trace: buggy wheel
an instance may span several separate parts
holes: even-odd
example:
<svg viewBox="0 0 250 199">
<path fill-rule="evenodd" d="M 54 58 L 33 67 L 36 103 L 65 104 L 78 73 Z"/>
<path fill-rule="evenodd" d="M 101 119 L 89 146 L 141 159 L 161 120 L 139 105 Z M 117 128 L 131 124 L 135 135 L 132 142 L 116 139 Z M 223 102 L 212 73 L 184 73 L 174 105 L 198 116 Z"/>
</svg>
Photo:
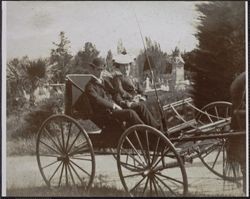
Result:
<svg viewBox="0 0 250 199">
<path fill-rule="evenodd" d="M 242 179 L 242 175 L 240 170 L 240 166 L 237 162 L 232 163 L 228 161 L 228 152 L 227 148 L 228 144 L 228 139 L 224 138 L 222 139 L 213 139 L 209 140 L 201 141 L 199 145 L 199 157 L 202 162 L 211 172 L 225 180 L 232 181 L 237 181 Z"/>
<path fill-rule="evenodd" d="M 199 145 L 199 152 L 200 158 L 204 165 L 212 172 L 216 175 L 226 180 L 232 181 L 236 181 L 242 179 L 239 164 L 235 163 L 236 164 L 231 164 L 228 160 L 227 154 L 228 152 L 227 148 L 229 139 L 227 137 L 222 139 L 216 139 L 200 141 L 198 145 Z M 198 113 L 196 117 L 197 121 L 202 124 L 206 124 L 216 122 L 220 120 L 226 119 L 229 121 L 215 127 L 218 132 L 222 131 L 226 131 L 230 130 L 231 115 L 232 107 L 232 103 L 223 101 L 219 101 L 217 102 L 213 102 L 200 109 L 207 114 Z"/>
<path fill-rule="evenodd" d="M 222 101 L 216 101 L 218 102 L 214 102 L 210 103 L 202 108 L 201 111 L 204 113 L 198 112 L 198 114 L 196 116 L 196 121 L 202 124 L 214 123 L 215 122 L 224 119 L 228 119 L 230 122 L 231 117 L 231 113 L 232 105 L 230 102 Z"/>
<path fill-rule="evenodd" d="M 125 131 L 120 138 L 117 150 L 117 163 L 119 175 L 122 183 L 127 193 L 131 196 L 179 196 L 186 195 L 188 191 L 188 185 L 186 171 L 182 160 L 176 151 L 174 146 L 164 134 L 156 129 L 146 125 L 134 125 Z"/>
<path fill-rule="evenodd" d="M 39 130 L 37 138 L 36 149 L 36 153 L 39 169 L 43 178 L 45 182 L 50 188 L 61 187 L 78 187 L 83 188 L 87 191 L 89 190 L 93 181 L 95 173 L 95 159 L 92 144 L 86 132 L 79 124 L 76 120 L 68 116 L 64 115 L 52 115 L 43 123 Z"/>
</svg>

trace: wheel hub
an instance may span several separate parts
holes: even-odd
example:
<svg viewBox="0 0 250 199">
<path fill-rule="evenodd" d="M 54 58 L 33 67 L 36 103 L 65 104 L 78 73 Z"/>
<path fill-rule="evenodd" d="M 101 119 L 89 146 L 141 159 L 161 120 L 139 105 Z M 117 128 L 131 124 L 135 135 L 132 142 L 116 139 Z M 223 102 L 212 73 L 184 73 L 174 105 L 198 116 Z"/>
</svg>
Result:
<svg viewBox="0 0 250 199">
<path fill-rule="evenodd" d="M 61 156 L 57 158 L 58 161 L 62 161 L 67 164 L 69 163 L 70 159 L 68 155 L 63 155 L 65 156 Z"/>
<path fill-rule="evenodd" d="M 153 169 L 149 169 L 145 171 L 144 171 L 142 175 L 145 176 L 149 176 L 147 177 L 151 178 L 155 175 L 155 171 Z"/>
</svg>

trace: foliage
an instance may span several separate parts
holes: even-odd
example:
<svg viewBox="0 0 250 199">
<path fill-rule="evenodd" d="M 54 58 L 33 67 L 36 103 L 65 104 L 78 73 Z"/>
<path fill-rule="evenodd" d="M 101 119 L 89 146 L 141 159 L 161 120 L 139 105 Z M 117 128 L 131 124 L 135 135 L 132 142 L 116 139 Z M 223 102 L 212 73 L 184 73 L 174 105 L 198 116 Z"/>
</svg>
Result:
<svg viewBox="0 0 250 199">
<path fill-rule="evenodd" d="M 7 63 L 7 114 L 10 112 L 14 111 L 12 110 L 17 110 L 22 107 L 25 101 L 24 94 L 23 95 L 24 85 L 24 81 L 23 77 L 25 72 L 25 64 L 29 63 L 28 62 L 28 57 L 24 57 L 20 60 L 16 58 L 15 58 L 11 60 Z"/>
<path fill-rule="evenodd" d="M 113 55 L 111 50 L 109 50 L 106 57 L 107 69 L 110 73 L 111 72 L 113 71 Z"/>
<path fill-rule="evenodd" d="M 195 35 L 199 41 L 198 49 L 196 49 L 188 55 L 191 57 L 192 64 L 188 63 L 189 67 L 196 72 L 194 79 L 194 88 L 195 104 L 200 107 L 212 101 L 221 100 L 230 100 L 229 89 L 234 78 L 240 73 L 245 70 L 245 13 L 244 2 L 228 2 L 217 1 L 204 4 L 198 4 L 197 7 L 201 14 L 200 19 L 200 25 L 197 27 L 199 32 Z"/>
<path fill-rule="evenodd" d="M 137 58 L 138 74 L 140 75 L 140 79 L 144 79 L 143 74 L 145 74 L 144 71 L 146 71 L 150 68 L 148 67 L 144 67 L 145 63 L 147 63 L 147 60 L 146 53 L 150 60 L 150 64 L 154 72 L 154 74 L 156 78 L 157 81 L 159 76 L 160 78 L 162 74 L 166 73 L 166 69 L 169 58 L 166 53 L 164 53 L 161 49 L 160 44 L 155 41 L 154 42 L 148 37 L 146 37 L 146 52 L 141 50 L 140 53 Z"/>
<path fill-rule="evenodd" d="M 70 72 L 71 73 L 89 73 L 89 63 L 91 63 L 94 58 L 98 57 L 98 56 L 100 52 L 96 49 L 95 45 L 90 42 L 86 42 L 82 51 L 81 49 L 75 56 L 73 62 L 73 66 Z"/>
<path fill-rule="evenodd" d="M 34 92 L 37 87 L 41 81 L 45 78 L 46 74 L 46 66 L 47 64 L 45 59 L 41 59 L 30 61 L 28 57 L 26 55 L 21 59 L 14 58 L 7 63 L 7 112 L 8 114 L 13 111 L 18 110 L 24 106 L 27 99 L 29 101 L 30 105 L 34 105 Z"/>
<path fill-rule="evenodd" d="M 24 117 L 25 124 L 22 137 L 23 135 L 24 137 L 28 136 L 31 136 L 35 134 L 38 130 L 42 124 L 45 120 L 46 119 L 53 114 L 62 112 L 61 110 L 63 106 L 63 95 L 55 95 L 47 99 L 46 99 L 40 102 L 37 106 L 37 107 L 30 111 L 25 114 Z"/>
<path fill-rule="evenodd" d="M 125 48 L 121 39 L 118 41 L 117 48 L 117 54 L 126 54 L 127 53 Z"/>
<path fill-rule="evenodd" d="M 66 37 L 64 32 L 60 32 L 59 37 L 59 43 L 57 43 L 53 42 L 53 43 L 56 47 L 56 48 L 51 50 L 50 57 L 50 65 L 51 63 L 49 70 L 51 77 L 50 76 L 51 81 L 57 83 L 57 82 L 62 83 L 64 82 L 66 74 L 68 73 L 71 67 L 71 60 L 72 56 L 69 51 L 70 49 L 70 45 L 69 47 L 70 42 L 67 37 Z"/>
</svg>

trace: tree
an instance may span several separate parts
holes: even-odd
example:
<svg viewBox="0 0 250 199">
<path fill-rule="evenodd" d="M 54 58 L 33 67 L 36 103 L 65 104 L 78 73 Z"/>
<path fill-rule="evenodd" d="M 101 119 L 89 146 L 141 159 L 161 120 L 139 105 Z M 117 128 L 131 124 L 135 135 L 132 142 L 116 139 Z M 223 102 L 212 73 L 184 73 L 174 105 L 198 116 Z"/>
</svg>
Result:
<svg viewBox="0 0 250 199">
<path fill-rule="evenodd" d="M 24 76 L 25 80 L 29 86 L 25 87 L 28 88 L 29 88 L 30 98 L 30 104 L 33 105 L 34 105 L 35 99 L 34 93 L 35 89 L 39 86 L 40 81 L 44 78 L 45 78 L 46 74 L 46 63 L 44 60 L 40 59 L 37 60 L 31 61 L 30 61 L 26 68 L 26 76 Z"/>
<path fill-rule="evenodd" d="M 155 41 L 154 42 L 148 37 L 145 38 L 146 42 L 146 52 L 143 50 L 140 51 L 140 53 L 137 58 L 137 64 L 139 68 L 139 74 L 143 74 L 145 71 L 149 70 L 149 65 L 147 61 L 147 58 L 145 53 L 147 53 L 147 55 L 150 60 L 150 64 L 154 72 L 156 79 L 157 81 L 166 70 L 166 66 L 167 54 L 162 51 L 160 45 L 160 44 Z"/>
<path fill-rule="evenodd" d="M 30 105 L 34 105 L 34 92 L 38 85 L 39 81 L 45 77 L 46 73 L 46 60 L 38 59 L 39 60 L 30 61 L 28 57 L 24 56 L 21 60 L 15 58 L 11 60 L 7 63 L 7 99 L 8 113 L 11 112 L 16 109 L 17 110 L 22 107 L 25 103 L 26 100 L 29 100 Z"/>
<path fill-rule="evenodd" d="M 54 83 L 55 82 L 63 83 L 65 79 L 66 74 L 68 73 L 71 67 L 71 60 L 72 56 L 69 51 L 70 47 L 70 45 L 69 47 L 70 42 L 67 37 L 66 37 L 64 32 L 60 32 L 59 37 L 59 43 L 57 43 L 53 42 L 53 43 L 56 47 L 56 48 L 51 50 L 50 57 L 50 65 L 51 63 L 49 70 L 51 75 L 51 79 Z"/>
<path fill-rule="evenodd" d="M 107 69 L 109 72 L 112 72 L 113 68 L 113 56 L 111 50 L 109 50 L 106 57 Z"/>
<path fill-rule="evenodd" d="M 117 54 L 126 54 L 127 52 L 124 46 L 123 47 L 123 43 L 121 39 L 118 40 L 117 49 Z"/>
<path fill-rule="evenodd" d="M 214 1 L 207 4 L 198 4 L 197 7 L 201 14 L 200 18 L 200 25 L 197 27 L 199 32 L 195 35 L 199 41 L 199 46 L 193 53 L 192 58 L 195 63 L 193 64 L 188 63 L 196 73 L 194 80 L 194 96 L 195 104 L 200 107 L 210 102 L 220 100 L 230 100 L 229 88 L 234 78 L 240 73 L 245 70 L 245 6 L 244 8 L 245 2 Z"/>
<path fill-rule="evenodd" d="M 94 58 L 98 57 L 100 52 L 96 49 L 95 45 L 90 42 L 86 42 L 83 49 L 78 52 L 74 58 L 73 65 L 71 71 L 71 73 L 88 73 L 89 69 L 89 63 L 91 63 Z"/>
<path fill-rule="evenodd" d="M 27 56 L 25 56 L 20 61 L 17 57 L 11 60 L 7 63 L 7 115 L 11 112 L 16 111 L 22 107 L 25 102 L 24 91 L 25 86 L 24 85 L 24 81 L 23 77 L 25 73 L 25 65 L 29 63 L 28 62 L 29 60 Z"/>
</svg>

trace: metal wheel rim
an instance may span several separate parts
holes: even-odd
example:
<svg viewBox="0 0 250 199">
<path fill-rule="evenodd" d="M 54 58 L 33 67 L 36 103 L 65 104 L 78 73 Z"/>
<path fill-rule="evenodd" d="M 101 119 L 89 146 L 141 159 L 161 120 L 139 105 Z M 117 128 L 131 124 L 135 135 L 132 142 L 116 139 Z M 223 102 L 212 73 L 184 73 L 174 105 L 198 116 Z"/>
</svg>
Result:
<svg viewBox="0 0 250 199">
<path fill-rule="evenodd" d="M 173 182 L 177 184 L 179 183 L 181 184 L 182 192 L 177 194 L 175 193 L 171 193 L 174 195 L 186 195 L 188 191 L 188 185 L 186 171 L 182 160 L 176 151 L 174 147 L 170 141 L 164 135 L 164 134 L 157 130 L 149 126 L 145 125 L 135 125 L 126 130 L 123 134 L 119 141 L 117 152 L 118 152 L 117 157 L 117 164 L 120 178 L 123 185 L 126 191 L 130 196 L 134 196 L 133 189 L 129 189 L 125 180 L 127 177 L 123 172 L 123 168 L 127 168 L 126 167 L 122 167 L 121 158 L 121 149 L 123 145 L 124 141 L 129 134 L 135 130 L 138 130 L 138 128 L 141 130 L 147 130 L 157 136 L 157 140 L 163 140 L 164 143 L 167 144 L 167 150 L 172 153 L 172 154 L 176 159 L 176 163 L 179 163 L 178 164 L 177 168 L 181 170 L 180 172 L 181 176 L 181 180 L 177 180 Z M 157 170 L 159 164 L 163 159 L 167 157 L 165 153 L 166 156 L 160 156 L 154 161 L 153 162 L 154 156 L 151 160 L 151 167 L 147 167 L 149 166 L 149 163 L 146 167 L 142 168 L 137 168 L 137 171 L 135 170 L 130 172 L 138 172 L 139 173 L 134 175 L 146 175 L 146 177 L 142 177 L 145 182 L 144 178 L 146 181 L 145 185 L 143 189 L 143 196 L 147 190 L 148 186 L 150 186 L 149 188 L 150 196 L 154 189 L 154 194 L 152 193 L 153 195 L 157 196 L 161 195 L 166 196 L 164 191 L 160 188 L 159 181 L 163 184 L 162 180 L 159 180 L 160 176 L 165 176 L 165 173 L 163 174 L 160 172 L 166 172 L 167 168 L 167 166 L 162 166 L 161 170 Z M 165 182 L 165 188 L 169 188 L 166 186 L 167 182 Z M 172 192 L 171 188 L 167 191 Z M 170 181 L 174 179 L 169 178 Z M 157 190 L 156 186 L 157 188 L 158 186 L 158 191 Z M 158 192 L 161 192 L 161 194 L 159 193 Z"/>
<path fill-rule="evenodd" d="M 239 176 L 237 175 L 239 171 L 235 171 L 238 169 L 236 168 L 234 168 L 233 165 L 228 164 L 226 158 L 227 158 L 227 154 L 226 145 L 227 139 L 217 139 L 214 144 L 212 144 L 208 149 L 207 148 L 205 153 L 201 153 L 199 156 L 199 157 L 202 162 L 211 172 L 225 180 L 232 181 L 238 181 L 242 179 L 242 176 Z M 212 161 L 210 160 L 211 161 L 209 165 L 208 160 L 204 159 L 208 157 L 209 160 L 209 155 L 213 153 L 215 153 L 215 157 L 213 157 Z M 219 168 L 217 162 L 221 161 L 222 158 L 222 165 L 221 169 L 220 166 Z M 229 176 L 232 174 L 234 176 Z"/>
<path fill-rule="evenodd" d="M 72 124 L 74 124 L 79 131 L 77 135 L 78 135 L 76 139 L 75 137 L 73 141 L 75 141 L 68 146 L 71 147 L 71 151 L 68 153 L 72 153 L 72 154 L 68 156 L 72 156 L 79 154 L 80 154 L 81 149 L 82 150 L 86 148 L 81 148 L 79 144 L 79 148 L 74 148 L 77 140 L 80 137 L 84 137 L 86 143 L 84 143 L 84 147 L 87 147 L 88 149 L 90 159 L 89 159 L 85 161 L 91 162 L 89 167 L 90 172 L 88 172 L 89 178 L 86 183 L 85 181 L 84 183 L 84 187 L 86 191 L 89 191 L 93 182 L 93 181 L 95 174 L 95 159 L 92 144 L 86 132 L 80 125 L 76 120 L 66 115 L 52 115 L 44 121 L 40 128 L 38 132 L 36 146 L 36 155 L 39 169 L 42 176 L 47 186 L 51 188 L 52 187 L 50 182 L 44 171 L 44 170 L 41 159 L 40 149 L 41 139 L 40 141 L 43 131 L 44 133 L 43 128 L 48 124 L 54 120 L 57 119 L 64 119 Z M 63 166 L 62 165 L 61 170 L 62 174 L 64 170 L 66 180 L 68 174 L 69 179 L 71 178 L 72 183 L 74 187 L 78 186 L 78 184 L 73 180 L 74 176 L 78 178 L 82 185 L 81 176 L 79 177 L 77 176 L 76 167 L 80 170 L 80 168 L 84 170 L 82 167 L 78 168 L 79 166 L 77 163 L 73 164 L 74 160 L 78 158 L 76 156 L 70 167 L 70 164 L 67 166 L 64 165 L 63 161 L 68 160 L 67 158 L 62 159 L 61 162 Z M 60 177 L 61 178 L 58 187 L 60 187 L 62 178 Z M 60 161 L 60 158 L 57 157 L 57 161 Z M 71 187 L 66 182 L 66 186 Z M 70 140 L 72 141 L 72 139 L 68 138 Z M 51 166 L 50 164 L 48 167 Z M 53 171 L 56 172 L 57 174 L 57 171 Z M 69 134 L 68 137 L 70 137 Z M 86 160 L 81 160 L 84 161 Z M 52 178 L 53 179 L 54 175 Z"/>
<path fill-rule="evenodd" d="M 220 107 L 226 108 L 226 116 L 228 117 L 223 117 L 224 118 L 230 118 L 231 116 L 231 111 L 232 103 L 224 101 L 216 101 L 218 102 L 213 102 L 208 104 L 201 109 L 201 111 L 210 113 L 209 112 L 208 110 L 214 109 L 213 110 L 213 114 L 209 113 L 215 117 L 210 118 L 214 121 L 219 120 L 218 117 L 216 120 L 216 116 L 217 116 L 221 117 L 221 115 L 219 115 L 217 107 L 222 106 Z M 198 112 L 196 116 L 195 117 L 197 121 L 200 121 L 200 118 L 204 116 L 204 114 L 203 114 L 199 112 Z"/>
</svg>

